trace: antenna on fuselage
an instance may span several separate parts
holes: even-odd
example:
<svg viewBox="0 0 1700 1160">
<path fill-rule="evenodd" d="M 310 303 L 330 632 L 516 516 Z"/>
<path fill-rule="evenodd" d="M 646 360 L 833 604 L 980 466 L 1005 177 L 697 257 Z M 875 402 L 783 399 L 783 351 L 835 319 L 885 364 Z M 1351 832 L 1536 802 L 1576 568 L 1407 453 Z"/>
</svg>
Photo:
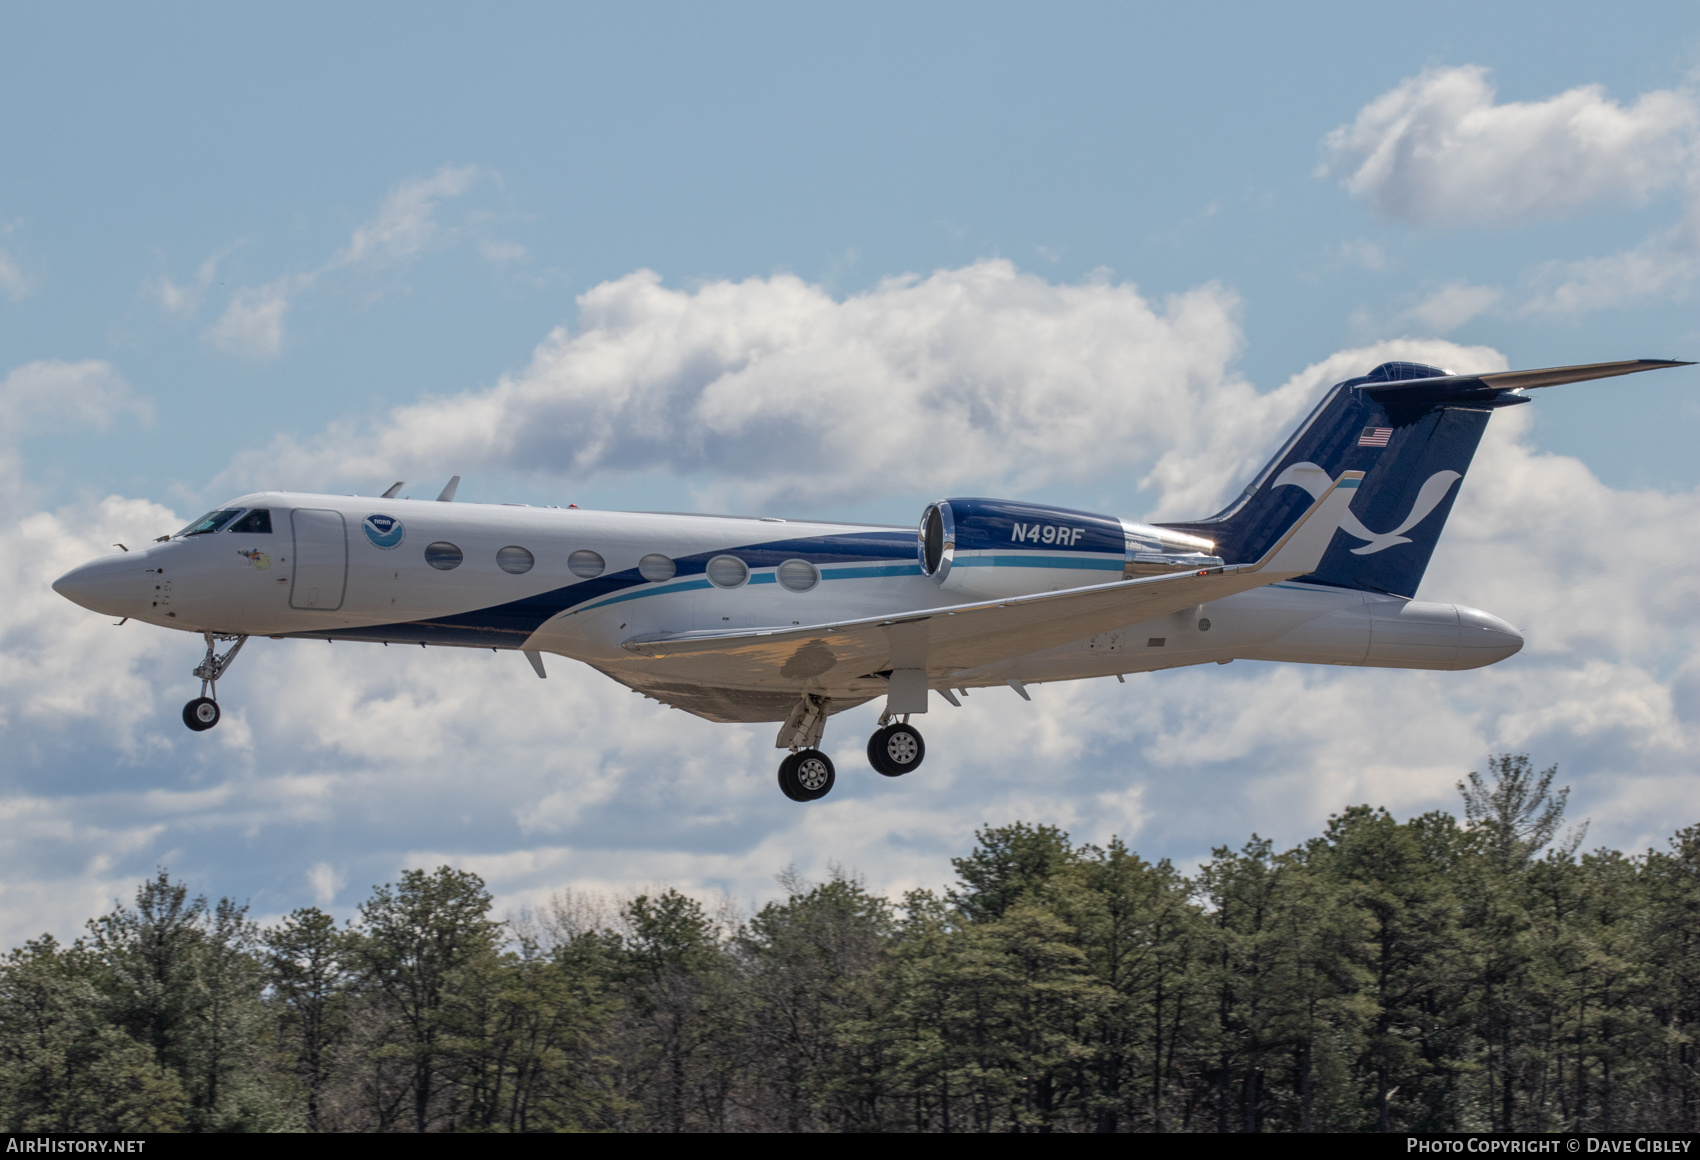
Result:
<svg viewBox="0 0 1700 1160">
<path fill-rule="evenodd" d="M 389 499 L 397 496 L 404 485 L 404 481 L 396 481 L 390 488 L 383 492 L 381 498 Z"/>
<path fill-rule="evenodd" d="M 460 475 L 454 475 L 449 481 L 437 498 L 437 502 L 452 502 L 461 479 Z"/>
</svg>

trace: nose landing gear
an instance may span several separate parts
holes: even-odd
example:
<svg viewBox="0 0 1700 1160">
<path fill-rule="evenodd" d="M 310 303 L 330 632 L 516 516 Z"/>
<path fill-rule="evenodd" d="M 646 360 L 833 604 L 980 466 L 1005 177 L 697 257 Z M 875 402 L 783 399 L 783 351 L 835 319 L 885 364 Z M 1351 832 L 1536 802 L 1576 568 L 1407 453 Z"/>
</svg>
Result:
<svg viewBox="0 0 1700 1160">
<path fill-rule="evenodd" d="M 203 633 L 207 647 L 203 660 L 191 673 L 202 681 L 201 695 L 185 704 L 182 715 L 185 725 L 194 732 L 206 731 L 218 724 L 221 714 L 216 698 L 216 683 L 228 668 L 248 638 L 244 635 L 232 636 Z M 235 642 L 222 654 L 217 653 L 217 642 Z"/>
</svg>

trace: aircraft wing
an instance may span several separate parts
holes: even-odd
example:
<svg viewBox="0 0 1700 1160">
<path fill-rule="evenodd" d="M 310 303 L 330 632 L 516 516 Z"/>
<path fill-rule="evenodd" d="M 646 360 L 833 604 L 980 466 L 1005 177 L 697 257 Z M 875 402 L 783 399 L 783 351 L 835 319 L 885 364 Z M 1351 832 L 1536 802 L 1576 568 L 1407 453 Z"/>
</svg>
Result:
<svg viewBox="0 0 1700 1160">
<path fill-rule="evenodd" d="M 1025 655 L 1309 573 L 1317 567 L 1351 501 L 1363 472 L 1344 473 L 1268 553 L 1255 564 L 1218 567 L 1077 588 L 811 626 L 641 635 L 622 642 L 623 649 L 640 656 L 702 665 L 692 679 L 742 686 L 795 686 L 813 681 L 826 686 L 894 668 L 924 668 L 937 676 Z"/>
</svg>

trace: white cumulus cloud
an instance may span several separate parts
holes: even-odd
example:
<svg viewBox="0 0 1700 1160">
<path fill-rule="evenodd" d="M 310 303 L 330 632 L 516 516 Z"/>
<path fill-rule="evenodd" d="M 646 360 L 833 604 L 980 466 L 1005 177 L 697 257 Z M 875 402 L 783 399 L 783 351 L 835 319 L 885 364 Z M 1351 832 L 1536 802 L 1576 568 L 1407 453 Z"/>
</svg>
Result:
<svg viewBox="0 0 1700 1160">
<path fill-rule="evenodd" d="M 0 251 L 0 292 L 13 301 L 20 301 L 32 293 L 35 287 L 34 279 L 25 274 L 16 261 L 4 251 Z"/>
<path fill-rule="evenodd" d="M 9 442 L 21 435 L 61 430 L 69 426 L 90 426 L 103 430 L 118 416 L 127 412 L 144 419 L 151 418 L 151 405 L 135 393 L 113 365 L 102 360 L 67 361 L 47 359 L 34 361 L 12 369 L 0 383 L 0 441 Z"/>
<path fill-rule="evenodd" d="M 1327 155 L 1317 174 L 1339 180 L 1350 192 L 1390 217 L 1425 226 L 1475 224 L 1504 225 L 1561 216 L 1603 201 L 1642 199 L 1683 179 L 1690 159 L 1691 138 L 1700 116 L 1691 93 L 1668 90 L 1649 92 L 1627 107 L 1609 99 L 1599 85 L 1579 86 L 1543 101 L 1498 103 L 1486 69 L 1473 66 L 1431 69 L 1404 81 L 1363 108 L 1353 123 L 1333 130 L 1323 142 Z"/>
<path fill-rule="evenodd" d="M 1532 271 L 1505 309 L 1518 314 L 1560 316 L 1686 296 L 1700 277 L 1700 105 L 1691 89 L 1655 90 L 1626 105 L 1609 99 L 1600 85 L 1579 86 L 1542 101 L 1499 103 L 1484 67 L 1433 68 L 1402 82 L 1364 107 L 1353 122 L 1328 133 L 1318 176 L 1332 178 L 1384 215 L 1419 227 L 1510 226 L 1558 218 L 1601 204 L 1640 204 L 1664 190 L 1681 194 L 1685 207 L 1678 222 L 1615 254 L 1546 263 Z M 1440 290 L 1404 317 L 1441 333 L 1506 300 L 1503 291 L 1460 283 Z"/>
<path fill-rule="evenodd" d="M 164 274 L 155 279 L 148 288 L 166 314 L 186 319 L 193 318 L 198 311 L 202 300 L 216 278 L 219 265 L 241 243 L 234 243 L 218 250 L 203 261 L 192 278 L 180 284 Z"/>
<path fill-rule="evenodd" d="M 440 202 L 466 193 L 478 176 L 477 168 L 444 166 L 432 177 L 404 180 L 388 194 L 375 217 L 355 229 L 348 244 L 334 256 L 325 269 L 369 263 L 401 261 L 417 255 L 439 240 L 444 231 L 436 215 Z"/>
<path fill-rule="evenodd" d="M 337 272 L 398 266 L 451 239 L 454 232 L 440 223 L 436 214 L 443 200 L 463 195 L 479 177 L 477 168 L 445 166 L 429 178 L 414 178 L 399 183 L 385 198 L 374 217 L 353 229 L 349 242 L 318 267 L 281 277 L 261 286 L 236 289 L 220 318 L 206 332 L 207 341 L 230 353 L 257 359 L 276 357 L 283 349 L 286 319 L 296 300 Z M 183 287 L 162 278 L 155 285 L 155 292 L 168 312 L 193 314 L 226 249 L 204 263 L 193 282 Z"/>
<path fill-rule="evenodd" d="M 223 314 L 207 333 L 209 341 L 227 352 L 253 358 L 275 357 L 282 348 L 285 323 L 294 290 L 303 284 L 297 279 L 287 279 L 260 287 L 243 287 L 235 293 Z"/>
<path fill-rule="evenodd" d="M 423 477 L 452 464 L 455 472 L 518 472 L 564 480 L 647 471 L 709 477 L 701 502 L 752 510 L 903 493 L 1018 492 L 1040 486 L 1142 478 L 1165 513 L 1198 513 L 1251 472 L 1272 439 L 1310 405 L 1319 379 L 1335 366 L 1311 368 L 1274 392 L 1260 393 L 1230 368 L 1240 346 L 1236 297 L 1212 284 L 1153 303 L 1127 283 L 1056 284 L 991 259 L 924 277 L 895 279 L 844 300 L 788 274 L 674 290 L 646 270 L 597 286 L 579 298 L 579 325 L 551 332 L 524 369 L 487 389 L 400 407 L 369 426 L 339 425 L 305 444 L 287 439 L 238 459 L 226 484 L 329 487 L 332 480 Z M 1417 357 L 1429 347 L 1396 343 L 1385 357 Z"/>
<path fill-rule="evenodd" d="M 1700 174 L 1695 175 L 1684 217 L 1675 225 L 1659 231 L 1637 245 L 1611 255 L 1570 262 L 1552 262 L 1533 273 L 1533 291 L 1522 306 L 1522 313 L 1568 316 L 1599 309 L 1629 306 L 1648 299 L 1685 297 L 1700 277 Z"/>
<path fill-rule="evenodd" d="M 1334 254 L 1343 263 L 1374 272 L 1379 272 L 1388 269 L 1392 263 L 1381 246 L 1366 239 L 1356 239 L 1339 244 L 1335 249 Z"/>
<path fill-rule="evenodd" d="M 1433 333 L 1444 334 L 1495 308 L 1504 297 L 1504 291 L 1497 287 L 1474 285 L 1461 281 L 1454 281 L 1428 294 L 1405 314 L 1405 318 Z"/>
</svg>

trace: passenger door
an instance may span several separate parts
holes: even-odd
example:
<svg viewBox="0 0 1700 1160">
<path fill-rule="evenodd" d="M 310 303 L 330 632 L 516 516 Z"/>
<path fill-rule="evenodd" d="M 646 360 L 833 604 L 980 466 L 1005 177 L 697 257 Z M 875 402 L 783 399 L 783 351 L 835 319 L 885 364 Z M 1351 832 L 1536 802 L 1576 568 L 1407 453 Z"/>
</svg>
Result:
<svg viewBox="0 0 1700 1160">
<path fill-rule="evenodd" d="M 305 610 L 336 611 L 342 606 L 347 577 L 348 555 L 345 520 L 340 512 L 318 509 L 297 509 L 292 512 L 293 550 L 290 608 Z"/>
</svg>

